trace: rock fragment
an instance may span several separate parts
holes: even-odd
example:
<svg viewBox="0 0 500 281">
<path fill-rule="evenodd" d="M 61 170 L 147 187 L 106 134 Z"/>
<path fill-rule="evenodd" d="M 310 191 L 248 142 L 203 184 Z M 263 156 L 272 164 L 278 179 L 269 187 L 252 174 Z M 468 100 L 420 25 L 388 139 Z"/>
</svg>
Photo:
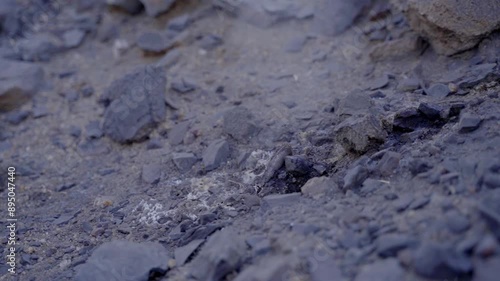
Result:
<svg viewBox="0 0 500 281">
<path fill-rule="evenodd" d="M 222 139 L 220 140 L 216 140 L 211 143 L 205 150 L 202 157 L 204 166 L 206 171 L 211 171 L 216 169 L 225 162 L 226 162 L 229 157 L 230 153 L 230 148 L 228 142 Z"/>
<path fill-rule="evenodd" d="M 190 272 L 191 276 L 200 281 L 205 281 L 220 280 L 239 266 L 243 260 L 246 249 L 245 243 L 241 237 L 230 228 L 225 228 L 209 237 L 207 241 L 199 253 L 192 262 L 192 266 Z"/>
<path fill-rule="evenodd" d="M 224 114 L 223 119 L 223 128 L 225 133 L 226 133 L 238 141 L 248 143 L 252 138 L 256 136 L 259 131 L 259 129 L 255 123 L 253 114 L 247 108 L 239 106 L 229 110 Z"/>
<path fill-rule="evenodd" d="M 75 48 L 79 46 L 83 41 L 86 35 L 85 31 L 78 29 L 67 30 L 63 35 L 62 34 L 64 47 L 69 48 Z"/>
<path fill-rule="evenodd" d="M 500 19 L 497 14 L 500 14 L 500 7 L 496 0 L 485 0 L 470 2 L 459 2 L 451 0 L 441 0 L 437 1 L 429 0 L 409 0 L 406 13 L 410 26 L 428 40 L 437 53 L 445 55 L 452 55 L 471 48 L 475 46 L 486 36 L 495 30 L 500 28 Z"/>
<path fill-rule="evenodd" d="M 113 82 L 101 98 L 101 102 L 107 107 L 105 111 L 103 129 L 106 135 L 116 142 L 124 143 L 144 140 L 156 126 L 165 119 L 166 110 L 165 99 L 165 93 L 166 81 L 164 69 L 147 66 L 131 73 Z"/>
<path fill-rule="evenodd" d="M 290 266 L 288 261 L 286 257 L 282 256 L 274 256 L 267 258 L 260 261 L 257 264 L 249 266 L 242 271 L 233 281 L 265 281 L 284 280 L 287 276 L 286 272 Z"/>
<path fill-rule="evenodd" d="M 398 252 L 409 247 L 417 245 L 417 240 L 407 235 L 403 234 L 386 234 L 379 237 L 376 241 L 376 250 L 378 255 L 384 258 L 397 256 Z"/>
<path fill-rule="evenodd" d="M 26 102 L 36 94 L 44 84 L 44 74 L 43 70 L 40 66 L 29 63 L 6 60 L 0 59 L 0 79 L 0 111 L 8 111 L 17 108 Z"/>
<path fill-rule="evenodd" d="M 126 11 L 131 14 L 135 14 L 139 13 L 142 9 L 143 6 L 139 0 L 106 0 L 106 3 L 109 5 L 115 6 L 120 8 Z"/>
<path fill-rule="evenodd" d="M 466 133 L 474 131 L 479 128 L 480 125 L 482 121 L 483 120 L 479 117 L 468 113 L 464 113 L 460 115 L 460 120 L 458 125 L 458 129 L 460 133 Z"/>
<path fill-rule="evenodd" d="M 334 192 L 338 191 L 338 187 L 334 180 L 328 177 L 316 177 L 307 181 L 301 188 L 301 192 L 305 195 L 314 198 L 318 198 L 322 197 L 330 192 Z"/>
<path fill-rule="evenodd" d="M 381 122 L 374 115 L 367 115 L 359 118 L 351 117 L 336 126 L 335 135 L 337 140 L 346 150 L 358 153 L 362 153 L 366 152 L 371 148 L 384 142 L 388 134 L 383 130 Z"/>
<path fill-rule="evenodd" d="M 176 1 L 177 0 L 140 0 L 144 6 L 146 11 L 146 14 L 151 17 L 156 17 L 163 13 L 167 12 L 173 5 Z"/>
<path fill-rule="evenodd" d="M 472 271 L 472 262 L 468 257 L 461 253 L 457 252 L 451 248 L 431 242 L 423 242 L 413 255 L 413 265 L 416 273 L 423 277 L 434 279 L 453 279 L 469 273 Z"/>
<path fill-rule="evenodd" d="M 147 164 L 142 167 L 142 171 L 141 175 L 143 181 L 149 184 L 155 184 L 159 182 L 161 176 L 161 172 L 162 170 L 161 165 L 157 164 Z"/>
<path fill-rule="evenodd" d="M 161 33 L 157 32 L 145 32 L 138 37 L 136 42 L 138 47 L 146 53 L 156 54 L 160 54 L 165 52 L 169 49 L 173 47 L 174 41 L 169 40 L 166 36 Z"/>
<path fill-rule="evenodd" d="M 181 173 L 184 173 L 190 170 L 194 164 L 198 161 L 198 159 L 194 154 L 190 153 L 173 153 L 173 154 L 172 158 L 174 163 Z"/>
<path fill-rule="evenodd" d="M 161 275 L 166 273 L 169 255 L 167 251 L 161 244 L 150 242 L 140 243 L 136 243 L 128 241 L 112 241 L 103 244 L 96 249 L 84 264 L 76 267 L 76 272 L 75 281 L 145 281 L 150 280 L 149 278 L 151 271 L 155 271 Z"/>
<path fill-rule="evenodd" d="M 290 193 L 288 194 L 275 194 L 266 196 L 262 199 L 265 204 L 272 208 L 275 207 L 284 206 L 288 206 L 292 205 L 300 200 L 301 194 L 299 193 Z"/>
<path fill-rule="evenodd" d="M 206 240 L 202 239 L 195 239 L 197 240 L 193 240 L 186 245 L 179 247 L 175 249 L 174 254 L 175 259 L 178 266 L 183 266 L 189 259 L 192 255 L 199 247 Z"/>
</svg>

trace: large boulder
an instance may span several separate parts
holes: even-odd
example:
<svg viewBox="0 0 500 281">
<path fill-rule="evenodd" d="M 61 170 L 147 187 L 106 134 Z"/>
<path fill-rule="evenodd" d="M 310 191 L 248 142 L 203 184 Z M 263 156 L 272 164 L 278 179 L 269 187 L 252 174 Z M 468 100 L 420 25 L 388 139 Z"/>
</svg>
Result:
<svg viewBox="0 0 500 281">
<path fill-rule="evenodd" d="M 452 55 L 471 48 L 475 46 L 486 36 L 492 32 L 500 28 L 500 6 L 498 0 L 473 0 L 467 1 L 445 0 L 408 0 L 405 7 L 408 20 L 412 28 L 429 41 L 432 46 L 437 53 L 445 55 Z"/>
</svg>

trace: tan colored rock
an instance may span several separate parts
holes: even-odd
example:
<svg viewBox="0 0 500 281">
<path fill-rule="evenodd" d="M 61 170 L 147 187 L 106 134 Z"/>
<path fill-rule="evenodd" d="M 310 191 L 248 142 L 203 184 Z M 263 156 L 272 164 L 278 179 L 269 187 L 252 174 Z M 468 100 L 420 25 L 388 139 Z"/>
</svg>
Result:
<svg viewBox="0 0 500 281">
<path fill-rule="evenodd" d="M 407 18 L 411 27 L 422 36 L 427 39 L 438 54 L 448 55 L 452 55 L 471 48 L 475 47 L 481 40 L 492 32 L 500 28 L 500 5 L 498 0 L 473 0 L 467 1 L 445 0 L 408 0 L 406 11 Z"/>
</svg>

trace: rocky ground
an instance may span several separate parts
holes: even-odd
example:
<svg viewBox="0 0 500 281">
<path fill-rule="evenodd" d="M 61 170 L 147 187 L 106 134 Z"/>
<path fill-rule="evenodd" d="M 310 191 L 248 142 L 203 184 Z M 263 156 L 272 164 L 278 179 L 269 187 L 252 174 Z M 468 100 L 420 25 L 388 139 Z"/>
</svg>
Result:
<svg viewBox="0 0 500 281">
<path fill-rule="evenodd" d="M 8 167 L 15 167 L 16 274 L 9 273 L 9 263 L 0 264 L 1 280 L 72 280 L 325 281 L 335 280 L 372 281 L 455 280 L 496 281 L 500 272 L 500 33 L 500 6 L 496 0 L 485 0 L 462 4 L 449 0 L 340 1 L 332 0 L 220 0 L 206 1 L 102 0 L 83 1 L 2 0 L 0 4 L 0 151 L 2 219 L 7 225 Z M 2 255 L 9 256 L 9 229 L 1 227 Z"/>
</svg>

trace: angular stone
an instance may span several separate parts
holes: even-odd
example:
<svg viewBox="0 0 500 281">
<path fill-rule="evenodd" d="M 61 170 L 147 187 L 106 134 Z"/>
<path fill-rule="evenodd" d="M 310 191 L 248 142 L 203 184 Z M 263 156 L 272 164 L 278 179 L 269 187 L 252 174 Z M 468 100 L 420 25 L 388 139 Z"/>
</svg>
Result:
<svg viewBox="0 0 500 281">
<path fill-rule="evenodd" d="M 83 31 L 79 29 L 74 29 L 67 31 L 62 35 L 63 39 L 64 47 L 69 48 L 73 48 L 77 47 L 82 43 L 84 39 L 86 34 L 85 31 Z"/>
<path fill-rule="evenodd" d="M 436 52 L 445 55 L 452 55 L 471 48 L 478 44 L 480 40 L 496 29 L 500 28 L 500 19 L 497 14 L 500 14 L 500 6 L 496 0 L 466 1 L 459 2 L 452 0 L 409 0 L 406 13 L 410 26 L 424 37 L 428 39 Z"/>
<path fill-rule="evenodd" d="M 386 152 L 385 152 L 381 160 L 379 161 L 378 166 L 378 170 L 380 174 L 384 177 L 390 176 L 390 175 L 394 174 L 395 170 L 398 168 L 401 157 L 401 154 L 396 152 L 388 151 Z"/>
<path fill-rule="evenodd" d="M 200 245 L 204 243 L 206 241 L 203 239 L 195 239 L 197 240 L 193 240 L 189 243 L 188 244 L 181 247 L 176 248 L 174 252 L 174 256 L 176 261 L 176 265 L 179 266 L 183 266 L 197 249 Z"/>
<path fill-rule="evenodd" d="M 427 95 L 437 99 L 442 99 L 449 95 L 451 91 L 450 90 L 448 86 L 444 84 L 435 84 L 426 89 L 425 92 Z"/>
<path fill-rule="evenodd" d="M 168 138 L 171 145 L 177 145 L 182 144 L 183 141 L 186 134 L 190 127 L 191 123 L 190 121 L 185 121 L 177 124 L 173 126 L 171 130 L 168 133 Z"/>
<path fill-rule="evenodd" d="M 222 280 L 225 276 L 240 266 L 245 255 L 246 247 L 245 243 L 238 234 L 229 228 L 225 228 L 209 237 L 207 241 L 199 253 L 192 262 L 192 266 L 190 271 L 190 275 L 200 281 Z"/>
<path fill-rule="evenodd" d="M 84 264 L 76 267 L 76 275 L 74 280 L 79 281 L 145 281 L 149 280 L 150 272 L 153 270 L 161 274 L 166 272 L 169 255 L 167 251 L 161 244 L 150 242 L 138 243 L 127 241 L 112 241 L 103 244 L 96 249 Z"/>
<path fill-rule="evenodd" d="M 158 32 L 145 32 L 138 37 L 136 43 L 139 48 L 146 52 L 155 53 L 161 53 L 166 52 L 170 48 L 172 48 L 174 43 L 170 40 L 164 35 Z"/>
<path fill-rule="evenodd" d="M 305 158 L 301 156 L 286 156 L 285 159 L 285 165 L 287 172 L 291 173 L 291 174 L 299 176 L 303 176 L 309 174 L 313 169 L 313 164 Z"/>
<path fill-rule="evenodd" d="M 326 177 L 316 177 L 308 180 L 301 188 L 301 192 L 306 196 L 314 198 L 319 198 L 331 192 L 335 192 L 339 191 L 338 186 L 332 178 Z"/>
<path fill-rule="evenodd" d="M 173 18 L 169 21 L 167 25 L 167 29 L 172 30 L 179 32 L 183 31 L 189 24 L 191 19 L 190 18 L 189 14 L 186 14 Z"/>
<path fill-rule="evenodd" d="M 206 171 L 211 171 L 216 169 L 222 164 L 227 161 L 230 155 L 230 148 L 228 142 L 222 139 L 220 140 L 216 140 L 211 143 L 205 150 L 202 157 L 204 166 Z"/>
<path fill-rule="evenodd" d="M 381 77 L 374 80 L 370 83 L 370 90 L 375 90 L 380 89 L 386 87 L 389 83 L 389 77 L 390 76 L 386 75 L 381 76 Z"/>
<path fill-rule="evenodd" d="M 34 64 L 0 59 L 0 82 L 0 111 L 8 111 L 17 108 L 26 102 L 37 93 L 44 83 L 44 74 L 43 69 L 39 66 Z"/>
<path fill-rule="evenodd" d="M 101 102 L 106 106 L 103 129 L 106 135 L 116 142 L 123 143 L 144 140 L 156 126 L 165 119 L 166 110 L 165 99 L 165 95 L 166 81 L 164 69 L 147 66 L 124 76 L 124 77 L 114 81 L 101 98 Z"/>
<path fill-rule="evenodd" d="M 194 91 L 197 87 L 196 83 L 190 79 L 181 77 L 183 78 L 177 79 L 178 80 L 172 82 L 171 87 L 174 90 L 182 94 Z"/>
<path fill-rule="evenodd" d="M 103 136 L 103 132 L 99 121 L 91 121 L 86 127 L 85 129 L 87 138 L 92 139 L 97 139 L 102 137 Z"/>
<path fill-rule="evenodd" d="M 177 0 L 140 0 L 144 6 L 146 11 L 146 14 L 151 17 L 156 17 L 159 15 L 168 11 L 176 1 Z"/>
<path fill-rule="evenodd" d="M 468 113 L 465 113 L 461 114 L 460 119 L 458 126 L 458 129 L 460 133 L 466 133 L 474 131 L 479 128 L 480 125 L 482 121 L 483 120 L 479 117 Z"/>
<path fill-rule="evenodd" d="M 350 117 L 336 127 L 335 136 L 337 140 L 346 150 L 358 153 L 364 153 L 374 146 L 384 142 L 388 134 L 383 130 L 382 125 L 379 119 L 372 115 L 367 115 L 359 118 L 355 117 Z"/>
<path fill-rule="evenodd" d="M 435 120 L 439 120 L 441 118 L 441 114 L 443 110 L 444 109 L 440 106 L 435 104 L 431 104 L 423 102 L 419 104 L 418 111 L 420 112 L 426 117 L 430 120 L 435 121 Z"/>
<path fill-rule="evenodd" d="M 300 36 L 292 39 L 288 42 L 286 44 L 284 47 L 284 51 L 290 53 L 297 53 L 301 52 L 303 48 L 306 43 L 308 38 L 305 36 Z"/>
<path fill-rule="evenodd" d="M 463 215 L 459 212 L 455 210 L 452 210 L 447 213 L 446 214 L 446 223 L 449 229 L 454 233 L 459 234 L 464 232 L 470 228 L 471 224 L 470 220 L 464 215 Z"/>
<path fill-rule="evenodd" d="M 405 279 L 405 274 L 404 270 L 400 265 L 397 259 L 390 258 L 382 261 L 378 261 L 372 264 L 362 267 L 360 271 L 357 275 L 354 281 L 400 281 Z"/>
<path fill-rule="evenodd" d="M 190 170 L 194 164 L 198 161 L 198 159 L 194 154 L 190 153 L 173 153 L 173 158 L 172 158 L 174 163 L 181 173 L 184 173 Z"/>
<path fill-rule="evenodd" d="M 223 119 L 223 128 L 226 133 L 238 141 L 247 142 L 256 135 L 259 131 L 259 129 L 253 120 L 254 116 L 247 108 L 239 106 L 229 110 L 224 114 Z"/>
<path fill-rule="evenodd" d="M 142 180 L 147 183 L 151 184 L 155 184 L 159 182 L 161 175 L 161 169 L 162 171 L 161 165 L 157 164 L 147 164 L 142 167 Z"/>
<path fill-rule="evenodd" d="M 32 35 L 24 39 L 18 41 L 17 47 L 21 56 L 22 60 L 29 61 L 49 61 L 53 55 L 60 51 L 61 47 L 61 43 L 53 36 L 48 34 L 38 33 L 39 34 Z"/>
<path fill-rule="evenodd" d="M 360 165 L 357 165 L 357 166 L 349 170 L 346 174 L 344 178 L 344 184 L 343 189 L 346 190 L 353 189 L 359 187 L 364 181 L 364 180 L 368 178 L 369 174 L 368 170 L 364 167 Z"/>
</svg>

